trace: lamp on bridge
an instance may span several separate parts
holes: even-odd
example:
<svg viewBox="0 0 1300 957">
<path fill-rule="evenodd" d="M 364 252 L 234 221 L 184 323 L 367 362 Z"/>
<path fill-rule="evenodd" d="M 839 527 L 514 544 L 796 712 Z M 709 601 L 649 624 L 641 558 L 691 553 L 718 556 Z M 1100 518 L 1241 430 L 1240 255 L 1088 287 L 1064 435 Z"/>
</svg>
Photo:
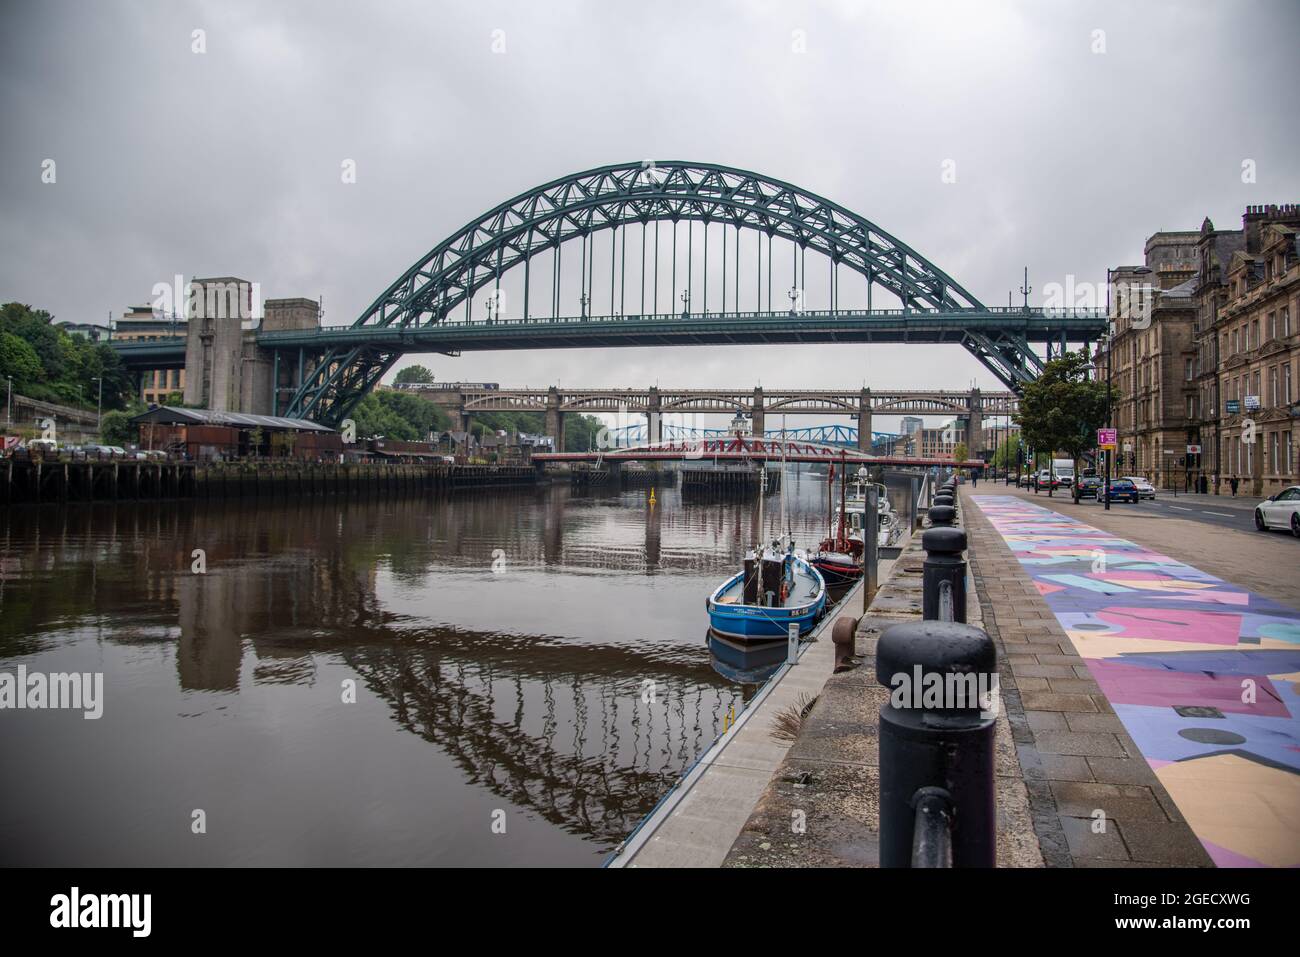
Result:
<svg viewBox="0 0 1300 957">
<path fill-rule="evenodd" d="M 680 297 L 683 303 L 683 309 L 682 316 L 686 318 L 689 314 L 689 292 L 684 290 L 681 294 Z"/>
</svg>

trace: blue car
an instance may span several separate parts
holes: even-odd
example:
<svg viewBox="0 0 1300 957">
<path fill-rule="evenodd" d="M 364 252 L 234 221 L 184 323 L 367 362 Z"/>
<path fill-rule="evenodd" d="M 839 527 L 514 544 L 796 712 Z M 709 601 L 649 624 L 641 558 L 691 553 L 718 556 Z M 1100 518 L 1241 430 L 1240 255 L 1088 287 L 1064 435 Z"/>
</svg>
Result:
<svg viewBox="0 0 1300 957">
<path fill-rule="evenodd" d="M 1132 481 L 1125 479 L 1112 479 L 1103 494 L 1098 494 L 1098 502 L 1110 501 L 1112 502 L 1127 501 L 1137 504 L 1139 500 L 1139 492 L 1136 485 Z"/>
</svg>

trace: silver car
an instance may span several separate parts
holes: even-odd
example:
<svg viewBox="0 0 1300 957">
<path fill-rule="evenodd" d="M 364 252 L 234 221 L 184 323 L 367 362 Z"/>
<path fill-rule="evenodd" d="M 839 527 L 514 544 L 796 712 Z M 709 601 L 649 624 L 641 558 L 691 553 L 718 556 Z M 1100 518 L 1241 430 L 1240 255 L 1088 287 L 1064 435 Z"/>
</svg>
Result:
<svg viewBox="0 0 1300 957">
<path fill-rule="evenodd" d="M 1153 485 L 1143 478 L 1135 476 L 1123 476 L 1122 478 L 1132 482 L 1138 490 L 1139 499 L 1147 498 L 1154 499 L 1156 496 L 1156 491 Z"/>
</svg>

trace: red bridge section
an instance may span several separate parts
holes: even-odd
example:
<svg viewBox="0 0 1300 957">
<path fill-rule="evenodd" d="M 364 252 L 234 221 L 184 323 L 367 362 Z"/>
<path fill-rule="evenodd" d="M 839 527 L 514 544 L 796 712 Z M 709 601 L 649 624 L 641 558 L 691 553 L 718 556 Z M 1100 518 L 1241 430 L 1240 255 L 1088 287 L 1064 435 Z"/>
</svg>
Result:
<svg viewBox="0 0 1300 957">
<path fill-rule="evenodd" d="M 949 458 L 930 458 L 899 456 L 876 456 L 838 446 L 809 442 L 733 435 L 724 437 L 662 442 L 630 447 L 619 447 L 585 452 L 535 453 L 531 460 L 536 464 L 599 463 L 645 461 L 689 461 L 766 463 L 784 460 L 794 463 L 835 463 L 916 467 L 982 468 L 986 464 L 981 460 L 955 461 Z"/>
</svg>

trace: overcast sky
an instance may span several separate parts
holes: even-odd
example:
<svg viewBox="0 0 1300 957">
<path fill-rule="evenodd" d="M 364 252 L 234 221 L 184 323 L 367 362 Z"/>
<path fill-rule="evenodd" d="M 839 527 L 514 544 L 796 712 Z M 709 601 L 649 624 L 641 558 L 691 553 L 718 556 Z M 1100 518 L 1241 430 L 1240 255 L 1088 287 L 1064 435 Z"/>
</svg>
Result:
<svg viewBox="0 0 1300 957">
<path fill-rule="evenodd" d="M 1207 214 L 1221 227 L 1237 227 L 1245 204 L 1300 201 L 1296 77 L 1300 6 L 1294 0 L 1198 3 L 825 2 L 423 2 L 4 2 L 0 2 L 0 301 L 24 301 L 66 320 L 106 322 L 174 276 L 234 275 L 261 283 L 264 297 L 323 296 L 327 324 L 350 323 L 401 272 L 447 235 L 505 199 L 551 179 L 599 165 L 658 157 L 732 165 L 783 179 L 839 202 L 908 243 L 988 304 L 1004 304 L 1028 265 L 1035 302 L 1052 282 L 1104 281 L 1106 266 L 1139 261 L 1145 236 L 1159 229 L 1196 229 Z M 419 358 L 440 377 L 524 384 L 815 387 L 1000 387 L 990 373 L 956 346 L 785 346 L 491 353 Z M 356 162 L 356 183 L 342 183 L 341 163 Z M 55 160 L 56 182 L 41 182 L 46 159 Z M 193 31 L 202 29 L 207 52 L 194 53 Z M 1253 160 L 1254 182 L 1242 182 L 1245 162 Z"/>
</svg>

